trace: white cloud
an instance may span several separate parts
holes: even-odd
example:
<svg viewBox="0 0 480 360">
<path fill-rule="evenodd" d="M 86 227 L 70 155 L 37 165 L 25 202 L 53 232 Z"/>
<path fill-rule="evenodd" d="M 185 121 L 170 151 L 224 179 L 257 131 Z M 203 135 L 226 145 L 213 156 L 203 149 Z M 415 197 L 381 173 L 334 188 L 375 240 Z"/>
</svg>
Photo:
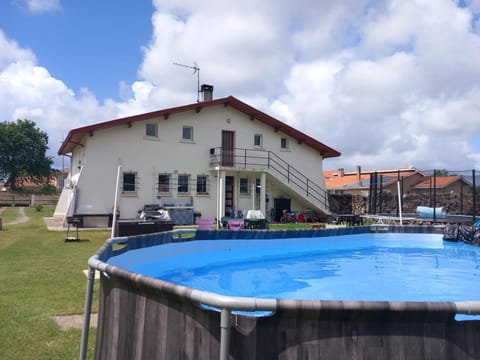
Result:
<svg viewBox="0 0 480 360">
<path fill-rule="evenodd" d="M 138 79 L 131 84 L 120 83 L 122 102 L 108 100 L 101 105 L 87 89 L 75 93 L 36 62 L 35 55 L 8 39 L 0 30 L 0 115 L 6 120 L 22 117 L 30 117 L 49 131 L 52 149 L 56 152 L 61 136 L 72 128 L 113 118 L 196 101 L 197 78 L 193 70 L 175 66 L 174 61 L 192 66 L 196 60 L 200 68 L 200 82 L 215 85 L 214 97 L 233 95 L 294 126 L 343 153 L 342 157 L 328 160 L 323 168 L 341 167 L 353 169 L 357 165 L 367 168 L 394 167 L 412 165 L 423 168 L 480 168 L 480 85 L 480 69 L 479 0 L 470 0 L 459 3 L 449 0 L 415 0 L 318 2 L 314 0 L 286 1 L 267 0 L 260 2 L 251 0 L 224 2 L 217 0 L 154 0 L 155 12 L 152 18 L 153 33 L 150 42 L 144 46 L 143 62 L 139 64 Z"/>
<path fill-rule="evenodd" d="M 0 71 L 14 62 L 19 61 L 35 61 L 35 55 L 29 50 L 21 48 L 16 42 L 7 38 L 2 30 L 0 28 Z"/>
<path fill-rule="evenodd" d="M 32 12 L 33 13 L 42 13 L 56 11 L 60 9 L 61 9 L 61 7 L 60 0 L 25 0 L 25 4 L 27 5 L 28 10 Z"/>
<path fill-rule="evenodd" d="M 53 77 L 45 68 L 41 67 L 30 61 L 17 61 L 0 71 L 0 111 L 1 121 L 14 121 L 18 119 L 27 119 L 35 121 L 38 127 L 49 134 L 49 156 L 55 156 L 62 139 L 72 128 L 99 121 L 115 118 L 118 112 L 116 104 L 106 104 L 102 107 L 97 101 L 94 95 L 87 90 L 82 90 L 77 95 L 61 81 Z"/>
</svg>

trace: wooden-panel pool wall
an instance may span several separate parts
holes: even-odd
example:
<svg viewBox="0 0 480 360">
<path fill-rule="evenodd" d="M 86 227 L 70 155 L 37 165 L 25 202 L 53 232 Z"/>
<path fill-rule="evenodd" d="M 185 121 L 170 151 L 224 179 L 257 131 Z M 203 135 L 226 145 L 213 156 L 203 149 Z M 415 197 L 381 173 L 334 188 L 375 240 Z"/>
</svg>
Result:
<svg viewBox="0 0 480 360">
<path fill-rule="evenodd" d="M 230 359 L 289 359 L 422 359 L 480 359 L 480 321 L 454 321 L 454 304 L 422 303 L 405 303 L 402 309 L 386 302 L 374 304 L 370 302 L 358 303 L 312 301 L 306 302 L 285 300 L 278 302 L 278 310 L 273 316 L 256 318 L 232 314 L 232 323 L 230 347 Z M 117 268 L 108 266 L 109 279 L 102 275 L 100 290 L 100 303 L 95 354 L 95 359 L 206 359 L 211 360 L 219 358 L 220 340 L 220 313 L 203 309 L 188 300 L 190 289 L 139 276 Z M 372 311 L 372 305 L 378 310 Z"/>
</svg>

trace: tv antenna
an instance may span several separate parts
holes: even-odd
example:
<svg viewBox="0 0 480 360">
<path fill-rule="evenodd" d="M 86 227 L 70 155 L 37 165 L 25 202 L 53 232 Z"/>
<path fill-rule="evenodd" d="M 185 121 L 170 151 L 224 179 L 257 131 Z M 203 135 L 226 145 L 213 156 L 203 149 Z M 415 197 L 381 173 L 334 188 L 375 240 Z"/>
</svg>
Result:
<svg viewBox="0 0 480 360">
<path fill-rule="evenodd" d="M 191 69 L 193 69 L 193 75 L 196 74 L 197 74 L 197 102 L 199 102 L 200 86 L 199 73 L 200 75 L 200 69 L 195 61 L 193 64 L 193 66 L 183 64 L 174 62 L 173 64 L 179 66 Z"/>
</svg>

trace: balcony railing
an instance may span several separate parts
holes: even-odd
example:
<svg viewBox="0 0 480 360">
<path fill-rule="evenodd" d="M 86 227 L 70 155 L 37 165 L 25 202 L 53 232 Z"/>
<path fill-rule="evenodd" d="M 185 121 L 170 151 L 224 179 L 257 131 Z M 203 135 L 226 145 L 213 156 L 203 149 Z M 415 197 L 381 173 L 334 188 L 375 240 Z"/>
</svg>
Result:
<svg viewBox="0 0 480 360">
<path fill-rule="evenodd" d="M 328 210 L 328 197 L 325 189 L 307 177 L 300 171 L 271 151 L 239 148 L 236 148 L 230 151 L 222 150 L 222 148 L 212 148 L 210 151 L 210 166 L 213 168 L 217 167 L 254 170 L 268 170 L 270 174 L 284 183 L 288 184 L 291 188 L 323 209 Z"/>
</svg>

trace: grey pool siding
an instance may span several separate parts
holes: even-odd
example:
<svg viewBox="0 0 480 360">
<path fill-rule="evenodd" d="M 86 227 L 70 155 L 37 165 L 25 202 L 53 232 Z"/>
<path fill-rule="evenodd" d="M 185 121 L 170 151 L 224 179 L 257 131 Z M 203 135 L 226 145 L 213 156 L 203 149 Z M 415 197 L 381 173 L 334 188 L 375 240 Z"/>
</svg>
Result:
<svg viewBox="0 0 480 360">
<path fill-rule="evenodd" d="M 264 317 L 253 317 L 242 315 L 230 315 L 229 359 L 437 359 L 480 359 L 480 321 L 455 321 L 457 306 L 454 302 L 387 302 L 275 300 L 274 314 Z M 100 282 L 100 305 L 94 359 L 219 359 L 221 337 L 219 312 L 204 309 L 191 300 L 193 289 L 132 273 L 111 265 L 104 265 Z M 104 261 L 113 255 L 137 248 L 172 241 L 171 233 L 116 239 L 127 244 L 122 248 L 114 251 L 112 242 L 105 244 L 96 255 L 98 259 Z M 195 239 L 216 239 L 246 236 L 251 238 L 307 236 L 308 231 L 294 231 L 271 232 L 259 231 L 198 231 Z M 371 231 L 368 227 L 344 229 L 347 234 Z M 314 230 L 310 236 L 327 236 L 327 231 Z M 334 235 L 341 235 L 340 231 L 333 231 Z"/>
</svg>

